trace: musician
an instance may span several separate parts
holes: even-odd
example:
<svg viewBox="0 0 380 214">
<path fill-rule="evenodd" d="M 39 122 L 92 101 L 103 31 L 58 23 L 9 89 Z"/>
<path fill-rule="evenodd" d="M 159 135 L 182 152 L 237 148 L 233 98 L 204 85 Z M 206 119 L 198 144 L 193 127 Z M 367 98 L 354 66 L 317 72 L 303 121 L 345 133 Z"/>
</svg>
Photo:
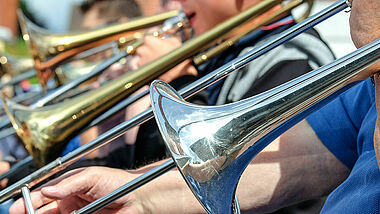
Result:
<svg viewBox="0 0 380 214">
<path fill-rule="evenodd" d="M 331 193 L 322 212 L 327 213 L 378 213 L 380 190 L 380 175 L 377 154 L 379 154 L 379 137 L 380 122 L 376 117 L 380 110 L 378 106 L 380 101 L 379 93 L 380 83 L 380 78 L 377 73 L 380 69 L 380 62 L 368 68 L 367 73 L 357 79 L 364 79 L 374 74 L 374 86 L 370 80 L 366 80 L 335 100 L 320 111 L 293 127 L 277 139 L 258 155 L 248 167 L 242 177 L 237 191 L 240 203 L 242 209 L 254 212 L 268 212 L 291 203 Z M 66 213 L 100 197 L 138 176 L 159 163 L 136 170 L 125 171 L 107 168 L 92 168 L 80 169 L 70 172 L 33 193 L 32 198 L 34 207 L 46 206 L 39 209 L 39 213 Z M 103 211 L 126 213 L 199 213 L 204 212 L 182 179 L 178 171 L 170 171 L 149 184 L 118 200 Z M 356 46 L 360 47 L 380 37 L 380 18 L 379 14 L 380 4 L 379 0 L 352 1 L 353 6 L 350 19 L 351 35 Z M 11 208 L 10 213 L 24 213 L 23 201 L 19 200 Z M 319 120 L 319 117 L 330 119 Z"/>
</svg>

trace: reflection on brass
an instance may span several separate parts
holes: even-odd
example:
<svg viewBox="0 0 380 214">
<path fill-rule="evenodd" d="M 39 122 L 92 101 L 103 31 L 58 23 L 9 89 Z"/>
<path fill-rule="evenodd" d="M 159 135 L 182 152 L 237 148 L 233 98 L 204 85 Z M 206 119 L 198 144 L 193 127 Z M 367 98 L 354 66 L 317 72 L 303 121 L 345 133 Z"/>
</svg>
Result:
<svg viewBox="0 0 380 214">
<path fill-rule="evenodd" d="M 106 43 L 117 40 L 122 37 L 133 37 L 134 32 L 163 23 L 168 18 L 178 15 L 179 11 L 171 11 L 148 17 L 138 18 L 124 23 L 116 24 L 93 30 L 75 33 L 55 34 L 49 32 L 37 26 L 27 19 L 19 9 L 18 16 L 24 39 L 29 45 L 33 57 L 35 62 L 35 65 L 41 85 L 45 88 L 47 80 L 52 77 L 54 68 L 63 61 L 81 52 Z"/>
<path fill-rule="evenodd" d="M 30 135 L 26 136 L 24 135 L 20 136 L 25 144 L 30 148 L 28 152 L 32 155 L 39 166 L 43 166 L 54 158 L 58 156 L 67 142 L 79 132 L 82 128 L 99 115 L 127 96 L 146 84 L 158 77 L 184 60 L 194 56 L 204 46 L 215 41 L 236 27 L 258 16 L 281 1 L 279 0 L 266 0 L 255 6 L 226 21 L 205 33 L 186 42 L 180 47 L 158 59 L 144 66 L 137 70 L 132 71 L 117 79 L 111 81 L 103 86 L 77 97 L 68 100 L 64 102 L 36 109 L 28 109 L 15 104 L 9 103 L 9 109 L 8 113 L 14 118 L 13 123 L 15 128 L 19 129 L 23 129 L 27 128 Z M 22 122 L 26 126 L 21 126 Z M 23 131 L 17 131 L 18 134 Z"/>
</svg>

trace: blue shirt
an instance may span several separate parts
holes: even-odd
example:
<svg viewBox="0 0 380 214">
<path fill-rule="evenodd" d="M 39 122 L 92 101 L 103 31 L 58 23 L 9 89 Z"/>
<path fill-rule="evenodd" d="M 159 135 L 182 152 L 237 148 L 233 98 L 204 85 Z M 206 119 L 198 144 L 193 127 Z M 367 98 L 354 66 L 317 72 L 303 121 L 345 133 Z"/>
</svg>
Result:
<svg viewBox="0 0 380 214">
<path fill-rule="evenodd" d="M 328 196 L 324 207 L 321 213 L 380 213 L 380 171 L 377 164 L 373 143 L 374 130 L 376 119 L 376 112 L 374 88 L 370 80 L 366 80 L 359 84 L 318 111 L 309 116 L 307 120 L 325 146 L 341 161 L 351 170 L 349 177 Z"/>
</svg>

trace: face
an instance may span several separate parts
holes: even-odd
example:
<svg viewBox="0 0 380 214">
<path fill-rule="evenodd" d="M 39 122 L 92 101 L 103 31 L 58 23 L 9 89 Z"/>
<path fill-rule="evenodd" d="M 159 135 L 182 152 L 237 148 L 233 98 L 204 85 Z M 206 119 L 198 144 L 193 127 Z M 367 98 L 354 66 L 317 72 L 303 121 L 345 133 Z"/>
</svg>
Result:
<svg viewBox="0 0 380 214">
<path fill-rule="evenodd" d="M 187 16 L 191 16 L 190 23 L 194 30 L 196 35 L 202 34 L 217 25 L 229 18 L 254 5 L 262 0 L 178 0 Z"/>
</svg>

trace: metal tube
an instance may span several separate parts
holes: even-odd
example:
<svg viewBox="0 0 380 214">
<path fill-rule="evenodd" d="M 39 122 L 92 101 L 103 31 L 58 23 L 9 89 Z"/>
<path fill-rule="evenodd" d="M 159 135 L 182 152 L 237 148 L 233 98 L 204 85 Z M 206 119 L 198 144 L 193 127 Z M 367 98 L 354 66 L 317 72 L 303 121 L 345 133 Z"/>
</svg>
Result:
<svg viewBox="0 0 380 214">
<path fill-rule="evenodd" d="M 265 42 L 258 47 L 243 55 L 235 59 L 182 89 L 179 93 L 186 98 L 225 77 L 229 74 L 238 69 L 243 67 L 253 60 L 307 30 L 326 19 L 347 8 L 346 0 L 340 0 L 327 8 L 314 15 L 283 32 L 277 36 Z M 21 188 L 24 184 L 35 184 L 44 179 L 52 175 L 91 152 L 123 134 L 129 129 L 146 121 L 153 117 L 153 113 L 151 108 L 148 109 L 133 118 L 118 125 L 89 143 L 84 145 L 70 153 L 50 163 L 5 189 L 0 192 L 0 202 L 4 201 L 10 197 Z"/>
<path fill-rule="evenodd" d="M 76 87 L 86 81 L 98 75 L 102 72 L 108 68 L 113 64 L 123 58 L 127 57 L 128 55 L 127 51 L 122 51 L 122 52 L 115 54 L 115 55 L 96 66 L 92 71 L 84 75 L 83 75 L 76 79 L 60 87 L 56 90 L 44 97 L 39 100 L 35 103 L 30 106 L 32 108 L 42 107 L 43 106 L 51 101 L 55 99 L 59 96 L 65 93 L 75 87 Z"/>
<path fill-rule="evenodd" d="M 102 72 L 108 68 L 113 64 L 123 58 L 128 56 L 129 54 L 125 51 L 123 51 L 119 53 L 106 60 L 98 65 L 90 72 L 84 75 L 83 75 L 76 79 L 52 91 L 52 92 L 41 98 L 36 102 L 29 106 L 31 109 L 41 107 L 45 105 L 63 94 L 86 81 L 98 75 Z M 0 129 L 10 125 L 12 125 L 8 117 L 6 120 L 2 121 L 0 125 Z M 3 137 L 16 133 L 14 132 L 3 132 L 4 134 L 0 136 L 0 140 L 2 136 Z M 5 134 L 8 133 L 8 135 Z"/>
<path fill-rule="evenodd" d="M 28 214 L 32 214 L 36 213 L 34 211 L 33 205 L 31 199 L 30 192 L 27 186 L 27 185 L 23 187 L 22 186 L 21 192 L 22 190 L 22 194 L 24 198 L 25 204 L 25 206 L 27 210 Z"/>
<path fill-rule="evenodd" d="M 359 82 L 357 77 L 368 67 L 380 59 L 380 39 L 344 57 L 303 75 L 295 79 L 258 95 L 231 104 L 211 107 L 204 107 L 189 104 L 183 101 L 176 91 L 161 81 L 153 82 L 151 88 L 151 100 L 159 129 L 173 158 L 187 183 L 197 198 L 203 205 L 208 213 L 231 213 L 231 206 L 238 182 L 244 170 L 255 156 L 280 135 L 311 113 Z M 200 126 L 204 131 L 208 127 L 214 127 L 206 135 L 192 132 L 190 130 L 199 130 Z M 216 160 L 228 160 L 217 164 L 209 164 Z M 218 186 L 224 187 L 216 190 Z"/>
<path fill-rule="evenodd" d="M 171 159 L 164 163 L 152 169 L 140 176 L 130 182 L 129 182 L 115 190 L 103 197 L 93 202 L 77 211 L 72 212 L 72 214 L 76 214 L 93 213 L 106 206 L 118 199 L 140 187 L 172 169 L 176 166 L 173 160 Z"/>
</svg>

